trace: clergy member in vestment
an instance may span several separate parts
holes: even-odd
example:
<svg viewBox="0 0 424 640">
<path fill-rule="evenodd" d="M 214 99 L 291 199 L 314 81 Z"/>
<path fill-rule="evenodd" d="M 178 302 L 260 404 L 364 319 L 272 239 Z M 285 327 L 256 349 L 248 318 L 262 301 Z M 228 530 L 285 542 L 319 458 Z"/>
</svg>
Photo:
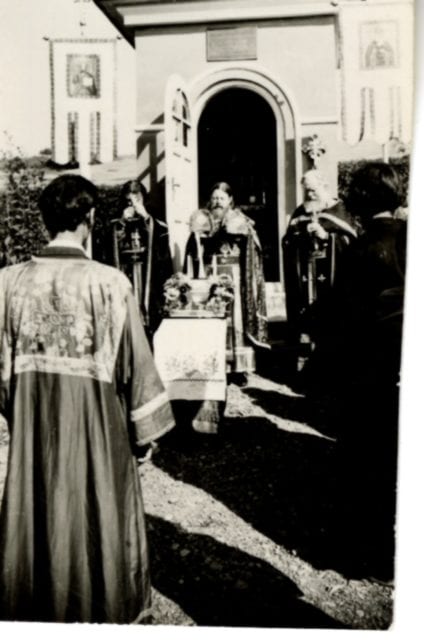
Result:
<svg viewBox="0 0 424 640">
<path fill-rule="evenodd" d="M 159 220 L 150 213 L 147 190 L 139 180 L 131 180 L 124 184 L 121 191 L 121 199 L 122 217 L 113 221 L 113 256 L 115 266 L 121 269 L 130 279 L 133 284 L 135 296 L 140 309 L 147 334 L 150 338 L 157 329 L 162 317 L 162 294 L 164 283 L 173 274 L 173 268 L 169 245 L 168 227 L 165 223 Z"/>
<path fill-rule="evenodd" d="M 190 235 L 187 242 L 185 256 L 185 272 L 192 272 L 194 278 L 201 278 L 210 275 L 216 264 L 218 272 L 225 272 L 224 264 L 233 262 L 236 268 L 225 271 L 233 274 L 236 298 L 234 302 L 234 339 L 235 355 L 232 370 L 239 373 L 253 370 L 255 366 L 244 357 L 243 346 L 248 345 L 264 346 L 267 342 L 267 327 L 265 293 L 265 284 L 263 270 L 261 245 L 252 221 L 239 209 L 235 207 L 231 188 L 226 182 L 219 182 L 212 187 L 208 208 L 196 211 L 192 214 L 190 222 Z"/>
<path fill-rule="evenodd" d="M 130 442 L 143 446 L 172 429 L 174 420 L 167 397 L 156 371 L 128 278 L 117 269 L 88 259 L 85 247 L 91 229 L 97 194 L 95 186 L 80 176 L 63 175 L 51 182 L 40 196 L 40 209 L 52 240 L 41 254 L 27 262 L 0 270 L 0 411 L 8 422 L 10 434 L 8 469 L 0 518 L 0 620 L 128 623 L 141 621 L 150 614 L 151 596 L 145 524 L 139 475 Z"/>
<path fill-rule="evenodd" d="M 333 294 L 338 271 L 343 265 L 343 261 L 347 259 L 357 235 L 354 221 L 341 202 L 331 196 L 328 184 L 323 174 L 314 169 L 305 173 L 302 179 L 304 194 L 304 202 L 292 213 L 283 242 L 284 273 L 288 322 L 291 328 L 293 337 L 301 343 L 306 343 L 308 350 L 319 341 L 327 338 L 327 328 L 332 306 L 335 302 Z"/>
<path fill-rule="evenodd" d="M 231 277 L 234 285 L 234 297 L 227 335 L 227 355 L 228 365 L 235 380 L 244 382 L 247 373 L 255 370 L 254 353 L 253 346 L 265 345 L 267 338 L 267 327 L 265 301 L 265 287 L 263 271 L 261 246 L 252 221 L 239 209 L 234 207 L 234 200 L 231 188 L 226 182 L 219 182 L 213 186 L 208 207 L 194 212 L 190 220 L 190 235 L 186 245 L 184 271 L 195 278 L 205 278 L 213 274 L 226 274 Z M 224 410 L 225 402 L 207 400 L 197 406 L 190 405 L 190 422 L 195 431 L 206 433 L 217 433 Z M 188 408 L 182 413 L 188 414 Z"/>
</svg>

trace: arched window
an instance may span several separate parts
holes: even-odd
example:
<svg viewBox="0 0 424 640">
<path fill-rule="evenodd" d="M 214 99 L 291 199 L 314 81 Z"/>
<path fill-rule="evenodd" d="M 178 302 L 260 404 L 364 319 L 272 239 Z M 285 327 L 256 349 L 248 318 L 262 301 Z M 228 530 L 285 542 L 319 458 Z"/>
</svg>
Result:
<svg viewBox="0 0 424 640">
<path fill-rule="evenodd" d="M 174 133 L 173 138 L 175 146 L 182 148 L 188 148 L 189 144 L 189 138 L 191 134 L 191 122 L 190 111 L 188 101 L 186 96 L 182 89 L 178 88 L 172 103 L 172 111 L 173 129 Z"/>
</svg>

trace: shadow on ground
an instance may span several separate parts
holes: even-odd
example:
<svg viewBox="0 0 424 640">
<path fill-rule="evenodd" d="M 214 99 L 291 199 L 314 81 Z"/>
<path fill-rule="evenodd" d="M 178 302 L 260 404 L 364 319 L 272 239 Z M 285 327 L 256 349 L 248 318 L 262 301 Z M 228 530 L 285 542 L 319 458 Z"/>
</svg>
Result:
<svg viewBox="0 0 424 640">
<path fill-rule="evenodd" d="M 268 413 L 276 416 L 282 419 L 303 423 L 316 429 L 321 433 L 329 437 L 337 437 L 342 430 L 342 426 L 337 419 L 337 413 L 335 408 L 329 408 L 326 402 L 300 396 L 290 395 L 286 395 L 276 391 L 247 386 L 242 391 L 252 400 L 253 404 L 258 406 Z"/>
<path fill-rule="evenodd" d="M 282 431 L 267 419 L 254 417 L 225 419 L 219 436 L 201 435 L 176 429 L 165 437 L 153 462 L 175 478 L 203 489 L 224 504 L 245 521 L 287 550 L 293 552 L 319 569 L 333 569 L 350 578 L 376 577 L 382 580 L 390 580 L 393 576 L 394 536 L 394 490 L 390 483 L 385 485 L 377 468 L 363 466 L 358 449 L 350 454 L 336 442 L 315 436 Z M 261 402 L 267 397 L 261 393 Z"/>
<path fill-rule="evenodd" d="M 301 600 L 302 593 L 293 582 L 265 562 L 219 542 L 206 535 L 191 534 L 172 524 L 159 518 L 147 516 L 151 553 L 152 584 L 156 589 L 175 602 L 199 625 L 206 626 L 335 628 L 343 628 L 342 625 L 313 606 Z"/>
</svg>

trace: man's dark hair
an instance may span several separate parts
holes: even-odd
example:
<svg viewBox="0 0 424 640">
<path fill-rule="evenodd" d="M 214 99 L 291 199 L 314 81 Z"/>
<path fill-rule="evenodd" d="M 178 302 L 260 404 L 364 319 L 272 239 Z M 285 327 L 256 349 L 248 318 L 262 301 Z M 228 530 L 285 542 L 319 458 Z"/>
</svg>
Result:
<svg viewBox="0 0 424 640">
<path fill-rule="evenodd" d="M 91 209 L 96 205 L 98 198 L 98 191 L 95 185 L 83 177 L 78 175 L 63 175 L 54 179 L 42 192 L 38 202 L 42 215 L 44 223 L 50 235 L 54 238 L 59 232 L 68 231 L 75 231 L 80 224 L 88 219 L 88 215 Z"/>
<path fill-rule="evenodd" d="M 383 162 L 375 162 L 367 164 L 356 171 L 353 176 L 350 184 L 346 201 L 346 205 L 352 214 L 359 217 L 365 222 L 375 215 L 381 212 L 388 211 L 393 213 L 402 202 L 402 187 L 399 175 L 395 168 Z"/>
<path fill-rule="evenodd" d="M 221 190 L 227 194 L 230 200 L 232 208 L 233 206 L 234 208 L 234 199 L 233 192 L 231 187 L 228 183 L 221 181 L 214 184 L 210 192 L 210 197 L 208 205 L 208 208 L 210 208 L 210 204 L 213 193 L 217 190 Z"/>
<path fill-rule="evenodd" d="M 231 186 L 227 183 L 222 181 L 214 184 L 210 192 L 211 196 L 215 190 L 220 190 L 226 193 L 229 197 L 229 198 L 233 198 L 233 192 Z"/>
</svg>

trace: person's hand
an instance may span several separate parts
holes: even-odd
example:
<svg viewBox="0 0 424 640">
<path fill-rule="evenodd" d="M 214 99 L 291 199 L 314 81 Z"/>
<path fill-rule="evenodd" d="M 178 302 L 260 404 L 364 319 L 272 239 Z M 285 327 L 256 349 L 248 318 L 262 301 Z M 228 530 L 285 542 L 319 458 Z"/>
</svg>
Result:
<svg viewBox="0 0 424 640">
<path fill-rule="evenodd" d="M 327 231 L 324 228 L 319 222 L 312 222 L 307 225 L 307 232 L 316 238 L 321 239 L 319 240 L 324 240 L 328 239 L 329 235 Z"/>
<path fill-rule="evenodd" d="M 123 212 L 123 216 L 124 220 L 132 219 L 134 217 L 135 211 L 133 206 L 131 205 L 127 207 L 126 207 Z"/>
<path fill-rule="evenodd" d="M 145 208 L 143 198 L 138 194 L 131 194 L 133 193 L 129 194 L 129 199 L 130 197 L 132 207 L 136 214 L 144 218 L 148 218 L 150 216 L 149 215 Z"/>
</svg>

